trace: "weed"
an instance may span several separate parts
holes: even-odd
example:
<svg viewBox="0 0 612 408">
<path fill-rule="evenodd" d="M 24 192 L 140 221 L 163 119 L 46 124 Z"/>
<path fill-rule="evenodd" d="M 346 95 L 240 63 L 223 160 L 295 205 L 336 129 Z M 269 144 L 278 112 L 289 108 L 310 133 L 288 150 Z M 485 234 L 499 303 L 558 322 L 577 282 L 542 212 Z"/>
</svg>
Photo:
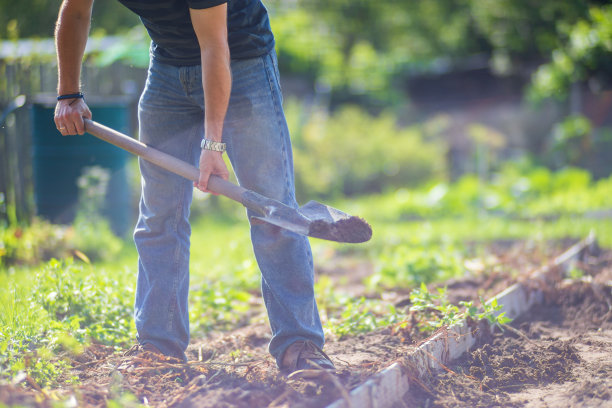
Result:
<svg viewBox="0 0 612 408">
<path fill-rule="evenodd" d="M 412 290 L 409 296 L 411 304 L 410 311 L 417 313 L 419 325 L 418 326 L 420 331 L 433 331 L 443 326 L 451 327 L 461 322 L 463 317 L 458 307 L 449 303 L 446 296 L 446 288 L 438 288 L 436 292 L 430 292 L 424 282 L 419 286 L 421 287 Z"/>
<path fill-rule="evenodd" d="M 502 309 L 502 305 L 498 304 L 497 298 L 493 298 L 490 302 L 486 302 L 481 298 L 480 300 L 483 308 L 482 312 L 475 316 L 479 319 L 486 319 L 491 327 L 497 327 L 502 331 L 504 330 L 503 326 L 508 323 L 512 321 L 512 319 L 505 316 L 505 312 L 497 313 Z"/>
<path fill-rule="evenodd" d="M 574 267 L 568 271 L 567 276 L 571 279 L 580 279 L 584 277 L 585 273 L 584 271 L 578 268 Z"/>
<path fill-rule="evenodd" d="M 249 302 L 253 296 L 249 292 L 239 289 L 235 283 L 218 281 L 207 281 L 198 289 L 192 289 L 190 293 L 191 304 L 190 311 L 190 320 L 192 328 L 192 332 L 202 335 L 214 329 L 217 330 L 228 329 L 238 323 L 241 319 L 251 308 Z"/>
<path fill-rule="evenodd" d="M 328 318 L 325 327 L 328 332 L 332 333 L 340 338 L 361 333 L 370 332 L 382 327 L 387 327 L 405 320 L 406 315 L 399 311 L 394 306 L 382 301 L 369 299 L 362 297 L 357 300 L 348 296 L 342 298 L 337 306 L 341 311 L 339 316 Z"/>
<path fill-rule="evenodd" d="M 62 262 L 53 259 L 45 267 L 42 273 L 37 276 L 37 284 L 34 290 L 33 301 L 41 305 L 56 321 L 69 328 L 73 336 L 83 343 L 88 337 L 104 344 L 115 345 L 127 344 L 133 336 L 132 306 L 133 292 L 130 285 L 120 285 L 118 280 L 109 279 L 103 275 L 94 273 L 90 266 L 77 265 L 68 260 Z"/>
<path fill-rule="evenodd" d="M 473 305 L 473 301 L 462 301 L 458 303 L 463 307 L 463 312 L 459 307 L 449 303 L 446 296 L 446 288 L 438 288 L 435 293 L 430 292 L 423 282 L 420 287 L 411 291 L 410 296 L 411 305 L 410 310 L 417 313 L 419 325 L 418 326 L 421 331 L 433 331 L 443 326 L 450 327 L 462 323 L 466 316 L 476 320 L 485 319 L 491 326 L 495 326 L 503 330 L 503 325 L 513 320 L 505 316 L 505 312 L 498 313 L 502 307 L 494 297 L 489 303 L 481 299 L 482 311 Z"/>
<path fill-rule="evenodd" d="M 42 219 L 35 218 L 29 226 L 17 225 L 12 225 L 6 228 L 0 228 L 0 267 L 9 267 L 13 265 L 37 265 L 52 258 L 61 259 L 75 255 L 87 262 L 113 259 L 122 248 L 123 242 L 111 231 L 108 221 L 102 217 L 100 213 L 109 177 L 108 171 L 99 167 L 85 168 L 84 174 L 78 180 L 80 195 L 77 214 L 73 226 L 54 225 Z"/>
</svg>

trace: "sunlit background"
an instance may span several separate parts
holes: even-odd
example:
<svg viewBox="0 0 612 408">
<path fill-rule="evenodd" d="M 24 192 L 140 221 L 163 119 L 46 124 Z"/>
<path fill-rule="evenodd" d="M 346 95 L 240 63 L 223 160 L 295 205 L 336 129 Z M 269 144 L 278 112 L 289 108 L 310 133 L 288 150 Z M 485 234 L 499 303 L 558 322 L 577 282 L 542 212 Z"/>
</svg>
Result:
<svg viewBox="0 0 612 408">
<path fill-rule="evenodd" d="M 612 168 L 611 93 L 609 89 L 612 64 L 612 8 L 596 1 L 473 1 L 435 0 L 424 2 L 394 1 L 267 1 L 276 38 L 287 115 L 295 148 L 299 200 L 362 196 L 451 182 L 471 174 L 484 183 L 495 182 L 500 171 L 504 174 L 526 175 L 537 167 L 557 171 L 572 166 L 586 170 L 583 177 L 595 180 L 608 177 Z M 35 214 L 49 212 L 37 196 L 46 194 L 42 185 L 50 176 L 37 150 L 37 141 L 54 131 L 44 111 L 33 116 L 44 121 L 38 126 L 32 126 L 32 105 L 50 108 L 48 100 L 40 96 L 56 92 L 56 68 L 52 36 L 58 2 L 41 0 L 34 2 L 3 2 L 0 18 L 0 105 L 4 110 L 1 132 L 0 217 L 9 223 L 30 221 Z M 148 57 L 148 36 L 135 16 L 117 2 L 96 2 L 83 75 L 83 88 L 91 107 L 114 107 L 118 113 L 110 113 L 112 124 L 136 136 L 138 132 L 133 110 L 144 81 Z M 481 194 L 482 210 L 504 210 L 504 197 L 491 198 Z M 49 217 L 65 223 L 74 217 L 76 208 L 68 208 L 66 214 L 50 213 Z M 517 178 L 514 193 L 538 187 Z M 18 95 L 25 95 L 25 107 L 13 102 Z M 128 183 L 138 182 L 137 177 L 128 175 Z M 76 206 L 76 189 L 69 205 Z M 37 176 L 39 163 L 44 174 Z M 133 220 L 133 207 L 127 219 Z M 439 194 L 446 185 L 434 190 Z"/>
</svg>

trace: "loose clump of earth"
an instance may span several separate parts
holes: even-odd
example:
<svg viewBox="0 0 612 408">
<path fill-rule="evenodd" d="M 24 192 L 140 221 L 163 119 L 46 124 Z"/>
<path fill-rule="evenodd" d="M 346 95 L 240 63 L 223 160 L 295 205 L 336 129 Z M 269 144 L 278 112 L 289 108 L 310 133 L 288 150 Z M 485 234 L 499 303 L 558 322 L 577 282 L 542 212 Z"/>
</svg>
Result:
<svg viewBox="0 0 612 408">
<path fill-rule="evenodd" d="M 230 332 L 213 333 L 209 338 L 193 341 L 188 350 L 188 364 L 146 353 L 133 357 L 126 357 L 109 347 L 95 344 L 73 360 L 65 379 L 79 377 L 80 384 L 49 390 L 39 390 L 25 378 L 0 385 L 0 402 L 9 405 L 51 407 L 56 400 L 74 401 L 74 406 L 105 407 L 110 399 L 122 406 L 141 404 L 158 407 L 324 407 L 347 394 L 374 374 L 411 353 L 427 337 L 410 322 L 403 328 L 390 327 L 337 339 L 330 335 L 325 349 L 339 369 L 337 377 L 314 380 L 287 379 L 281 376 L 266 349 L 271 336 L 262 310 L 260 317 L 252 319 L 251 323 Z M 402 400 L 409 406 L 445 407 L 533 406 L 612 406 L 612 296 L 606 282 L 612 279 L 612 253 L 606 252 L 583 262 L 580 266 L 588 279 L 560 284 L 548 291 L 545 303 L 527 313 L 503 332 L 494 333 L 438 376 L 416 381 Z M 460 300 L 477 300 L 480 295 L 489 298 L 522 277 L 497 270 L 447 282 L 449 299 L 455 304 Z M 370 263 L 348 259 L 337 259 L 317 271 L 343 283 L 343 288 L 357 298 L 368 294 L 361 280 L 371 272 Z M 511 266 L 515 270 L 532 270 L 551 256 L 508 243 L 499 243 L 491 249 L 500 262 Z M 407 303 L 409 289 L 385 292 L 385 297 L 398 307 Z"/>
</svg>

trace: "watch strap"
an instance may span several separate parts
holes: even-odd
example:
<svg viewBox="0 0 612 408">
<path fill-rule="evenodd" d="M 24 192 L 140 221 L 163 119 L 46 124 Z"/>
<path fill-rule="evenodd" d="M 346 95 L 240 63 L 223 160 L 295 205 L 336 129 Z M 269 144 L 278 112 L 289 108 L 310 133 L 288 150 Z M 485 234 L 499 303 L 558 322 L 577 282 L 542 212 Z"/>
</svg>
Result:
<svg viewBox="0 0 612 408">
<path fill-rule="evenodd" d="M 201 143 L 201 148 L 206 150 L 210 150 L 220 152 L 225 152 L 226 150 L 226 143 L 218 142 L 211 140 L 207 139 L 203 139 Z"/>
</svg>

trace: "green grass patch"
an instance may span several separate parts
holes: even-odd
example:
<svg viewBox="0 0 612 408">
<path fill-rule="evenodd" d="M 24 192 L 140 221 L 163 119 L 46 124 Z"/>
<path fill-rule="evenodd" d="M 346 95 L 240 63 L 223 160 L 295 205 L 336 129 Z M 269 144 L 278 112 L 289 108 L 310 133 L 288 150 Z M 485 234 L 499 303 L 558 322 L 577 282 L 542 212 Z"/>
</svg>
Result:
<svg viewBox="0 0 612 408">
<path fill-rule="evenodd" d="M 115 274 L 111 277 L 87 264 L 75 264 L 70 260 L 60 261 L 53 259 L 36 271 L 3 272 L 7 285 L 0 293 L 0 377 L 11 378 L 21 371 L 27 371 L 42 387 L 51 384 L 68 364 L 61 355 L 80 353 L 82 346 L 92 341 L 122 347 L 129 343 L 133 335 L 132 305 L 133 291 L 127 281 L 134 278 L 124 274 Z"/>
</svg>

